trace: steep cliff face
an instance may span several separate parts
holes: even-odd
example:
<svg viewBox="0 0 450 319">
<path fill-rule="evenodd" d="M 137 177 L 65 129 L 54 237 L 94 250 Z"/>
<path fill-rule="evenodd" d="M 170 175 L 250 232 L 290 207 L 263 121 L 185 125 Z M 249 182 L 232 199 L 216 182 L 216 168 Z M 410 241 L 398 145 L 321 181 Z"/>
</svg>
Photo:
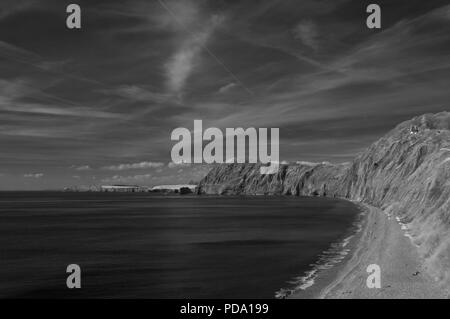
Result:
<svg viewBox="0 0 450 319">
<path fill-rule="evenodd" d="M 407 228 L 423 257 L 430 273 L 448 287 L 450 285 L 450 111 L 436 114 L 426 114 L 402 123 L 364 151 L 350 164 L 333 165 L 329 163 L 282 165 L 276 175 L 260 175 L 258 164 L 231 164 L 215 166 L 199 184 L 199 192 L 211 194 L 238 194 L 255 195 L 264 194 L 305 195 L 339 197 L 366 202 L 400 218 Z"/>
<path fill-rule="evenodd" d="M 277 174 L 269 175 L 264 175 L 260 174 L 260 164 L 230 164 L 215 166 L 199 184 L 200 193 L 213 194 L 276 195 L 293 195 L 320 196 L 341 197 L 345 195 L 345 191 L 340 184 L 349 168 L 349 164 L 335 165 L 327 163 L 309 164 L 281 165 Z"/>
<path fill-rule="evenodd" d="M 446 285 L 450 287 L 450 112 L 445 112 L 437 114 L 427 114 L 403 123 L 376 142 L 355 159 L 345 177 L 343 184 L 347 189 L 345 197 L 366 202 L 400 218 L 407 228 L 414 241 L 419 246 L 419 251 L 424 258 L 431 274 Z"/>
</svg>

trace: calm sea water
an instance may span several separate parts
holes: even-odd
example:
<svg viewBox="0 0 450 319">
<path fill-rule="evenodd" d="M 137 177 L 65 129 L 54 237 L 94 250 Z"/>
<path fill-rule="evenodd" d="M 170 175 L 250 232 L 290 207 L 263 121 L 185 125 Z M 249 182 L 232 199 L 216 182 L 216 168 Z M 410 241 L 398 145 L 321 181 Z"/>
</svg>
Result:
<svg viewBox="0 0 450 319">
<path fill-rule="evenodd" d="M 100 193 L 14 192 L 0 193 L 0 297 L 36 297 L 179 298 L 273 298 L 280 288 L 289 286 L 289 280 L 307 271 L 316 260 L 318 255 L 333 243 L 345 237 L 358 211 L 351 203 L 334 199 L 290 197 L 228 197 L 160 196 L 142 193 L 118 194 Z M 82 288 L 69 290 L 66 286 L 66 267 L 70 264 L 79 264 L 82 270 Z"/>
</svg>

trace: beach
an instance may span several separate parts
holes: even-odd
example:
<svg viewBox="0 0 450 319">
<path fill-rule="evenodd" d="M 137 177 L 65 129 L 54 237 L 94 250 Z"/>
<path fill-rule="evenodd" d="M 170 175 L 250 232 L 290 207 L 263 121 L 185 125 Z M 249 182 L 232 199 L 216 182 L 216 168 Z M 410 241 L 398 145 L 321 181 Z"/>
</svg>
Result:
<svg viewBox="0 0 450 319">
<path fill-rule="evenodd" d="M 429 276 L 418 253 L 417 248 L 396 218 L 389 216 L 379 209 L 365 204 L 359 204 L 364 209 L 360 232 L 354 236 L 349 244 L 349 252 L 347 258 L 334 268 L 324 272 L 317 281 L 317 285 L 308 292 L 308 289 L 294 293 L 290 298 L 311 298 L 340 299 L 345 298 L 366 299 L 385 299 L 448 298 L 448 293 L 439 287 L 438 283 Z M 366 282 L 369 275 L 366 268 L 372 264 L 380 265 L 381 272 L 381 288 L 368 288 Z"/>
</svg>

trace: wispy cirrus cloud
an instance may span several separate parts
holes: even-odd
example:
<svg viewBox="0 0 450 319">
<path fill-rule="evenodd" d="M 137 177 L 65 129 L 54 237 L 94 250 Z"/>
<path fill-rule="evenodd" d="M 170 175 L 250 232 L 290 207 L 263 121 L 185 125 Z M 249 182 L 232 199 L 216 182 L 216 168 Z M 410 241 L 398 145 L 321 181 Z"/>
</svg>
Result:
<svg viewBox="0 0 450 319">
<path fill-rule="evenodd" d="M 179 163 L 169 162 L 167 165 L 168 168 L 175 168 L 188 167 L 192 164 L 188 163 Z"/>
<path fill-rule="evenodd" d="M 202 15 L 200 8 L 192 1 L 182 3 L 178 2 L 173 2 L 167 3 L 159 1 L 167 13 L 166 19 L 171 23 L 167 23 L 180 35 L 176 42 L 180 42 L 175 51 L 165 65 L 167 79 L 168 91 L 176 95 L 182 93 L 187 80 L 194 71 L 196 66 L 200 65 L 200 53 L 204 51 L 211 53 L 206 46 L 208 41 L 211 37 L 216 29 L 223 23 L 224 17 L 220 15 L 215 15 L 206 16 Z"/>
<path fill-rule="evenodd" d="M 98 118 L 121 118 L 123 115 L 105 111 L 97 110 L 89 106 L 81 106 L 71 101 L 60 98 L 45 92 L 46 87 L 32 79 L 17 78 L 5 80 L 0 78 L 0 111 L 41 114 L 46 115 Z M 28 102 L 32 96 L 34 102 Z"/>
<path fill-rule="evenodd" d="M 23 175 L 26 178 L 33 178 L 38 179 L 43 177 L 45 175 L 42 173 L 27 173 Z"/>
<path fill-rule="evenodd" d="M 153 174 L 137 174 L 139 175 L 134 175 L 126 176 L 116 175 L 102 179 L 102 182 L 107 183 L 143 183 L 148 182 L 153 178 Z"/>
<path fill-rule="evenodd" d="M 293 30 L 294 37 L 299 40 L 305 45 L 309 47 L 314 50 L 318 49 L 319 34 L 317 26 L 312 20 L 304 20 L 297 24 Z"/>
<path fill-rule="evenodd" d="M 237 84 L 233 82 L 228 84 L 227 84 L 219 88 L 218 93 L 223 94 L 231 90 L 237 86 Z"/>
<path fill-rule="evenodd" d="M 164 166 L 164 163 L 160 162 L 138 162 L 140 163 L 135 163 L 121 164 L 102 167 L 103 170 L 118 171 L 128 170 L 135 169 L 141 169 L 158 168 Z"/>
<path fill-rule="evenodd" d="M 102 89 L 98 91 L 109 96 L 116 96 L 133 101 L 152 102 L 160 103 L 168 100 L 170 96 L 167 94 L 154 92 L 142 87 L 135 85 L 121 85 L 115 88 L 107 89 Z"/>
<path fill-rule="evenodd" d="M 82 165 L 84 166 L 75 167 L 75 170 L 80 171 L 87 171 L 91 170 L 91 167 L 88 165 Z"/>
</svg>

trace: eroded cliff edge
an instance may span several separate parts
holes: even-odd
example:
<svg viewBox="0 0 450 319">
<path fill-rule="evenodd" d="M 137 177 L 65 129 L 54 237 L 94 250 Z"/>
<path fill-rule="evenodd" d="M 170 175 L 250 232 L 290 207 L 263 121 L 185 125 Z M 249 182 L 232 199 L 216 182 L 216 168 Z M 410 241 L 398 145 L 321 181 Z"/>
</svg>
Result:
<svg viewBox="0 0 450 319">
<path fill-rule="evenodd" d="M 278 173 L 273 175 L 260 175 L 258 164 L 226 164 L 215 166 L 199 184 L 199 192 L 209 194 L 282 195 L 297 195 L 340 197 L 365 202 L 399 218 L 405 224 L 425 262 L 425 266 L 430 274 L 446 288 L 450 286 L 450 111 L 434 114 L 426 114 L 400 124 L 365 150 L 350 163 L 337 165 L 328 163 L 304 163 L 281 165 Z"/>
</svg>

